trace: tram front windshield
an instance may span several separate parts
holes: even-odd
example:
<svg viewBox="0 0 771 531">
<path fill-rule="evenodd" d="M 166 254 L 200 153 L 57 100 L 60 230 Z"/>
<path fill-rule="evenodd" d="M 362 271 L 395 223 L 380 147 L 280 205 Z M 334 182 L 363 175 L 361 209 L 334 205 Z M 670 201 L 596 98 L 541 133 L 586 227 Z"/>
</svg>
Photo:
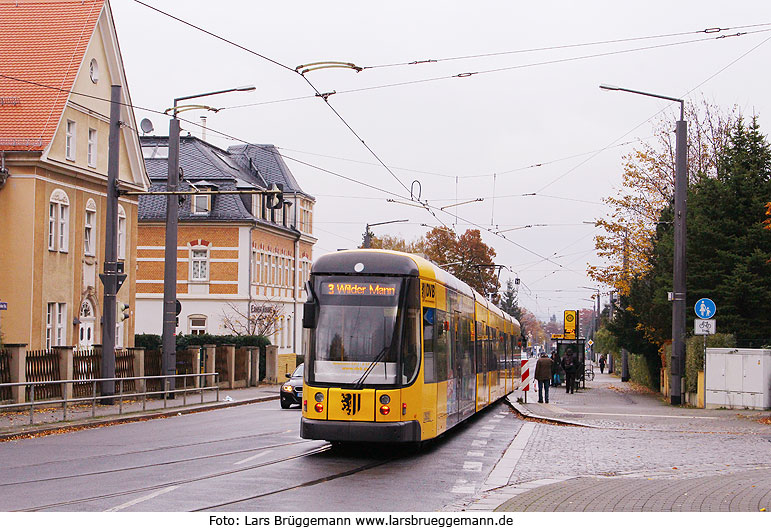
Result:
<svg viewBox="0 0 771 531">
<path fill-rule="evenodd" d="M 403 292 L 408 281 L 402 278 L 357 276 L 353 277 L 320 277 L 315 280 L 314 287 L 318 302 L 318 320 L 310 345 L 310 361 L 306 378 L 310 382 L 361 385 L 396 385 L 402 381 L 403 356 L 401 347 L 405 309 L 400 302 L 404 299 Z"/>
</svg>

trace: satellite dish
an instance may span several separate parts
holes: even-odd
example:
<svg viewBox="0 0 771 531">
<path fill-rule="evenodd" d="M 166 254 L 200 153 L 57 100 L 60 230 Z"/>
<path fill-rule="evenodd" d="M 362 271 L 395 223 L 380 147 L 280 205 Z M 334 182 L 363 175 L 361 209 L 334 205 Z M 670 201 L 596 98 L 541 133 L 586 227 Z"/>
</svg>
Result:
<svg viewBox="0 0 771 531">
<path fill-rule="evenodd" d="M 154 130 L 154 128 L 152 122 L 147 118 L 143 118 L 140 123 L 140 126 L 142 130 L 145 134 L 148 134 Z"/>
</svg>

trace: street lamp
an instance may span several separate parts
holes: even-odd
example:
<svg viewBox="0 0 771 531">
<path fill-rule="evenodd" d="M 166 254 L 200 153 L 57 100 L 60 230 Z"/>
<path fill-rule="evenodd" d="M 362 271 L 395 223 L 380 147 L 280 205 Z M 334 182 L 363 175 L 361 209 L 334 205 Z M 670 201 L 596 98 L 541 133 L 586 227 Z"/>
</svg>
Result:
<svg viewBox="0 0 771 531">
<path fill-rule="evenodd" d="M 376 226 L 388 224 L 404 222 L 408 222 L 408 219 L 402 219 L 400 220 L 394 220 L 376 223 L 370 224 L 366 224 L 364 242 L 363 248 L 371 248 L 371 237 L 370 228 Z"/>
<path fill-rule="evenodd" d="M 684 99 L 676 98 L 603 84 L 599 87 L 604 90 L 622 91 L 676 102 L 680 103 L 680 118 L 676 124 L 676 161 L 674 207 L 675 212 L 674 245 L 672 335 L 672 342 L 670 396 L 670 404 L 675 405 L 680 405 L 682 401 L 682 383 L 681 379 L 684 373 L 685 351 L 685 310 L 686 288 L 686 219 L 687 209 L 686 204 L 687 182 L 687 123 L 684 119 Z"/>
<path fill-rule="evenodd" d="M 176 370 L 176 345 L 175 336 L 177 315 L 176 292 L 179 198 L 171 193 L 167 198 L 164 269 L 163 327 L 162 336 L 162 375 L 167 376 L 174 375 Z M 174 99 L 173 107 L 166 111 L 172 113 L 169 129 L 169 136 L 167 192 L 177 192 L 181 170 L 179 164 L 180 134 L 180 123 L 177 117 L 177 113 L 187 109 L 179 109 L 179 102 L 185 100 L 213 95 L 239 91 L 255 91 L 255 86 L 244 86 L 235 88 L 192 95 Z M 168 390 L 173 391 L 175 382 L 173 378 L 169 382 Z"/>
</svg>

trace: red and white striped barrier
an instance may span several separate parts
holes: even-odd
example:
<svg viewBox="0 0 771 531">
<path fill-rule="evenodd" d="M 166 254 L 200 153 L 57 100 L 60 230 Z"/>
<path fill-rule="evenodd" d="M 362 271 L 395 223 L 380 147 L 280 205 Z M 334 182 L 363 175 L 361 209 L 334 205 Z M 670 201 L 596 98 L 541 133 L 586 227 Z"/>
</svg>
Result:
<svg viewBox="0 0 771 531">
<path fill-rule="evenodd" d="M 521 380 L 520 391 L 526 391 L 530 390 L 530 385 L 533 380 L 533 375 L 531 372 L 532 365 L 530 362 L 534 360 L 527 359 L 523 359 L 521 362 Z"/>
</svg>

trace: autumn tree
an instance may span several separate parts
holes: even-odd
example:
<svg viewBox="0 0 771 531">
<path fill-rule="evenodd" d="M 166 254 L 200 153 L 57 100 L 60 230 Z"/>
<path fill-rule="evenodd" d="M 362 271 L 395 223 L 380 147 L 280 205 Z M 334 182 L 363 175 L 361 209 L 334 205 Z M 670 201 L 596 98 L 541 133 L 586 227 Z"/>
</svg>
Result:
<svg viewBox="0 0 771 531">
<path fill-rule="evenodd" d="M 480 231 L 470 229 L 459 236 L 451 230 L 444 228 L 433 228 L 426 235 L 411 242 L 406 241 L 402 238 L 385 235 L 381 237 L 372 237 L 371 247 L 421 254 L 439 266 L 445 269 L 483 295 L 490 296 L 497 294 L 500 286 L 496 269 L 489 267 L 494 261 L 496 254 L 495 250 L 483 242 Z"/>
<path fill-rule="evenodd" d="M 588 274 L 597 281 L 613 287 L 621 293 L 628 294 L 631 279 L 650 270 L 653 241 L 662 211 L 672 203 L 674 192 L 675 160 L 674 116 L 660 122 L 656 129 L 654 142 L 643 142 L 642 147 L 624 156 L 622 186 L 617 195 L 603 200 L 613 210 L 608 217 L 596 220 L 596 226 L 603 229 L 603 234 L 595 236 L 595 244 L 599 256 L 606 259 L 606 265 L 588 267 Z M 737 110 L 722 111 L 713 104 L 703 102 L 698 105 L 686 105 L 686 119 L 688 123 L 688 180 L 692 185 L 704 179 L 716 177 L 719 160 L 726 148 L 730 129 L 737 120 Z"/>
</svg>

